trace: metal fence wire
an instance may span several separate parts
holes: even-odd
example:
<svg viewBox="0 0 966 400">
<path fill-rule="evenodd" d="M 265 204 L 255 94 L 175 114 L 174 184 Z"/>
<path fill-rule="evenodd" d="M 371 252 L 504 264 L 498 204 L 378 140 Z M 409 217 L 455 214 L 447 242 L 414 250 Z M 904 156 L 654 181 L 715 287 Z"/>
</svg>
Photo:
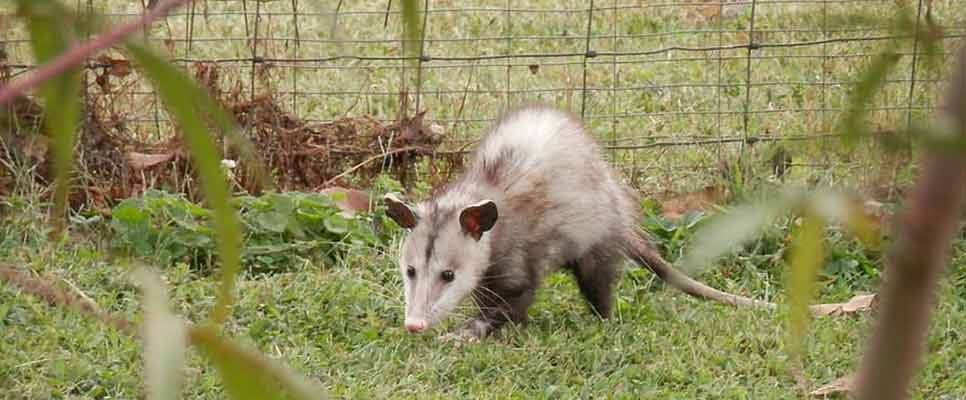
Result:
<svg viewBox="0 0 966 400">
<path fill-rule="evenodd" d="M 291 114 L 309 123 L 363 115 L 390 122 L 403 112 L 425 109 L 427 121 L 443 132 L 449 149 L 464 149 L 503 111 L 518 104 L 537 101 L 554 104 L 580 115 L 633 185 L 645 191 L 688 191 L 719 180 L 724 165 L 742 159 L 764 164 L 779 147 L 790 156 L 791 175 L 814 180 L 847 180 L 862 184 L 886 162 L 866 150 L 851 154 L 838 144 L 835 127 L 863 64 L 886 47 L 898 52 L 903 59 L 871 106 L 870 124 L 883 129 L 915 123 L 933 112 L 946 68 L 945 55 L 963 41 L 966 6 L 959 0 L 906 0 L 918 24 L 933 24 L 941 36 L 943 68 L 926 70 L 919 38 L 899 37 L 892 28 L 895 0 L 584 1 L 506 0 L 466 2 L 424 0 L 421 18 L 423 26 L 419 56 L 403 55 L 401 14 L 392 0 L 370 2 L 283 0 L 196 0 L 142 33 L 143 38 L 164 49 L 182 66 L 216 65 L 218 83 L 244 98 L 269 93 Z M 138 78 L 125 81 L 124 96 L 112 98 L 122 125 L 143 139 L 168 137 L 174 132 L 150 85 Z M 24 26 L 14 18 L 12 5 L 0 5 L 0 45 L 14 76 L 35 67 Z M 112 24 L 142 16 L 150 1 L 70 0 L 78 12 L 98 13 Z M 101 90 L 94 82 L 105 61 L 96 58 L 87 65 L 87 92 Z"/>
</svg>

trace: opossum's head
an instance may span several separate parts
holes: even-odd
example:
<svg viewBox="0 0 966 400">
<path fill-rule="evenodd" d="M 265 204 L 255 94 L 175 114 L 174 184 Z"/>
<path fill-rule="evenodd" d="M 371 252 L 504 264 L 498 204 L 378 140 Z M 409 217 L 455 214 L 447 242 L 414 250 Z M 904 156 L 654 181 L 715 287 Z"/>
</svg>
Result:
<svg viewBox="0 0 966 400">
<path fill-rule="evenodd" d="M 432 201 L 413 206 L 408 205 L 392 195 L 386 195 L 384 201 L 388 207 L 387 214 L 399 225 L 408 230 L 400 251 L 399 266 L 405 289 L 405 328 L 414 333 L 423 331 L 443 319 L 452 311 L 475 289 L 489 264 L 490 248 L 487 232 L 495 225 L 498 216 L 496 204 L 489 200 L 452 208 L 443 207 Z"/>
</svg>

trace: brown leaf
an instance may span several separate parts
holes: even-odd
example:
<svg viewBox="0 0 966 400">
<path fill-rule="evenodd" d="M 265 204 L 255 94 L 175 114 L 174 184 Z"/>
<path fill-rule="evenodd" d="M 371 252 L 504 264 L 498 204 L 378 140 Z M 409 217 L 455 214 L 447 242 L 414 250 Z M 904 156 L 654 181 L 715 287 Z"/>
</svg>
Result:
<svg viewBox="0 0 966 400">
<path fill-rule="evenodd" d="M 716 185 L 710 185 L 698 191 L 669 196 L 659 199 L 662 207 L 662 216 L 668 219 L 678 219 L 690 212 L 706 210 L 717 204 L 721 204 L 727 201 L 729 195 L 725 187 Z"/>
<path fill-rule="evenodd" d="M 835 316 L 848 315 L 873 309 L 878 304 L 877 294 L 868 294 L 866 295 L 859 295 L 854 297 L 845 303 L 822 304 L 810 306 L 812 314 L 816 316 Z"/>
<path fill-rule="evenodd" d="M 849 374 L 839 378 L 811 392 L 810 395 L 818 397 L 823 397 L 840 393 L 850 394 L 854 388 L 855 378 L 854 374 Z"/>
<path fill-rule="evenodd" d="M 123 77 L 129 75 L 131 72 L 131 68 L 130 61 L 122 59 L 110 59 L 108 63 L 109 65 L 109 73 L 116 77 Z"/>
<path fill-rule="evenodd" d="M 328 195 L 333 198 L 337 206 L 342 210 L 342 214 L 348 217 L 352 216 L 359 212 L 366 212 L 370 211 L 369 193 L 354 189 L 348 189 L 340 187 L 330 187 L 321 190 L 320 193 Z"/>
<path fill-rule="evenodd" d="M 160 154 L 147 154 L 135 152 L 128 152 L 126 156 L 130 165 L 133 169 L 138 170 L 147 168 L 170 161 L 176 155 L 173 152 Z"/>
<path fill-rule="evenodd" d="M 104 54 L 96 58 L 98 64 L 104 68 L 105 74 L 109 74 L 115 77 L 125 77 L 131 73 L 131 68 L 130 61 L 123 59 L 119 59 L 113 58 L 106 54 Z"/>
<path fill-rule="evenodd" d="M 697 12 L 707 20 L 712 20 L 720 15 L 721 6 L 716 5 L 709 5 L 705 6 L 699 6 Z"/>
</svg>

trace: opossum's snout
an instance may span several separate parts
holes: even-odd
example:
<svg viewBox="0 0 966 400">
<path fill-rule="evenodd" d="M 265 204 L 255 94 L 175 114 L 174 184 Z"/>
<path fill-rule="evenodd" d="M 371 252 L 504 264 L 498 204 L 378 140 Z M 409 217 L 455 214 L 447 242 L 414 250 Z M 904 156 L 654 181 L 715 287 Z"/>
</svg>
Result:
<svg viewBox="0 0 966 400">
<path fill-rule="evenodd" d="M 425 330 L 428 326 L 428 322 L 424 319 L 410 318 L 406 318 L 405 323 L 405 328 L 411 333 L 419 333 Z"/>
</svg>

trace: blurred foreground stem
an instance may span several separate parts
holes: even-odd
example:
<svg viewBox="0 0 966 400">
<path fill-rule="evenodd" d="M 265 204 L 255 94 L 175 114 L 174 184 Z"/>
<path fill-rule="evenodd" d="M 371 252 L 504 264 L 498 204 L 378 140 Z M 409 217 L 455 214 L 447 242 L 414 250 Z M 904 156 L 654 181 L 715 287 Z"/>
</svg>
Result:
<svg viewBox="0 0 966 400">
<path fill-rule="evenodd" d="M 898 223 L 894 246 L 888 258 L 881 291 L 882 301 L 880 314 L 860 367 L 857 384 L 857 398 L 861 400 L 886 400 L 907 398 L 912 381 L 921 366 L 928 330 L 928 326 L 936 295 L 938 282 L 944 270 L 951 239 L 958 230 L 966 179 L 966 155 L 930 147 L 922 162 L 921 177 L 907 199 Z M 957 62 L 940 116 L 957 135 L 966 138 L 966 46 L 958 52 Z"/>
</svg>

